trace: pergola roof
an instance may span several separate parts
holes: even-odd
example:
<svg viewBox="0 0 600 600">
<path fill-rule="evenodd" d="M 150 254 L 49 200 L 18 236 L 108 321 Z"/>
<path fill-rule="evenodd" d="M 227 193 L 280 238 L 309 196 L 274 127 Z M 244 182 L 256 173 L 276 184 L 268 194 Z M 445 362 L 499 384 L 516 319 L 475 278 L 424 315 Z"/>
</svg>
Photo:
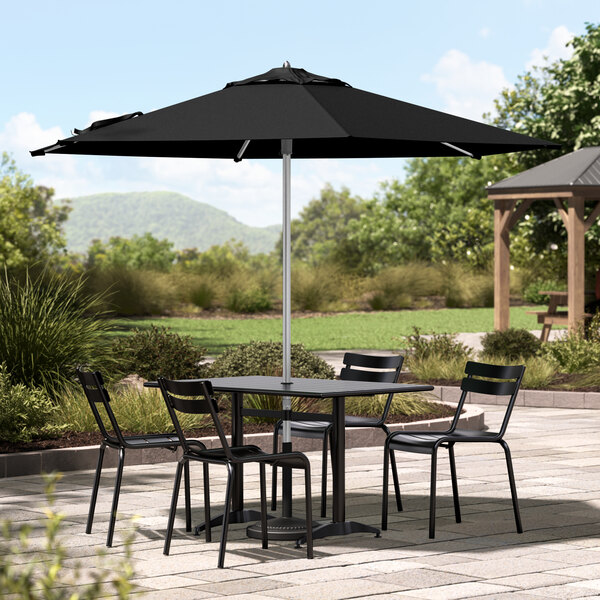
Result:
<svg viewBox="0 0 600 600">
<path fill-rule="evenodd" d="M 583 148 L 532 168 L 516 175 L 503 180 L 488 187 L 488 193 L 492 195 L 524 192 L 565 191 L 570 191 L 572 195 L 583 192 L 588 192 L 594 187 L 597 194 L 600 189 L 600 146 Z"/>
</svg>

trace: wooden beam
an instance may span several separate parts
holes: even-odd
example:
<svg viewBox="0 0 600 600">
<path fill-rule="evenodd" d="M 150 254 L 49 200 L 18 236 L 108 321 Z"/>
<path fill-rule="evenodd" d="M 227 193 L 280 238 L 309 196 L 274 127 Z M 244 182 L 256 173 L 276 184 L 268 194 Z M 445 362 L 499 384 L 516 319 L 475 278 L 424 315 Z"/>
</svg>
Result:
<svg viewBox="0 0 600 600">
<path fill-rule="evenodd" d="M 582 196 L 569 200 L 567 229 L 568 235 L 568 330 L 573 333 L 583 321 L 584 313 L 584 289 L 585 279 L 584 275 L 585 259 L 585 223 L 584 216 L 585 200 Z"/>
<path fill-rule="evenodd" d="M 569 216 L 568 212 L 563 200 L 559 198 L 554 198 L 554 202 L 564 224 L 568 231 L 568 226 Z"/>
<path fill-rule="evenodd" d="M 494 200 L 494 329 L 503 331 L 509 328 L 510 264 L 510 237 L 507 225 L 516 200 Z"/>
<path fill-rule="evenodd" d="M 587 232 L 594 223 L 600 214 L 600 202 L 598 202 L 590 214 L 585 221 L 585 232 Z"/>
<path fill-rule="evenodd" d="M 526 199 L 522 200 L 518 207 L 514 210 L 507 224 L 508 229 L 512 230 L 518 221 L 522 218 L 525 213 L 531 206 L 534 201 L 533 199 Z"/>
</svg>

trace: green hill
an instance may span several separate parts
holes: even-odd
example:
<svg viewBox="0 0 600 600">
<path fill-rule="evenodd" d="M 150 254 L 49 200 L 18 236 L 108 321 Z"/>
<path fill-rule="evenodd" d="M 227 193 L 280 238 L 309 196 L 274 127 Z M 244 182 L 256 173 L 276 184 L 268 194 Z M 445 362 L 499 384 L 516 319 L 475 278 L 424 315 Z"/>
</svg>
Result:
<svg viewBox="0 0 600 600">
<path fill-rule="evenodd" d="M 169 239 L 176 249 L 193 248 L 204 250 L 215 244 L 222 244 L 232 239 L 243 241 L 252 253 L 269 252 L 273 249 L 279 236 L 280 227 L 274 226 L 260 228 L 244 225 L 224 211 L 177 193 L 169 192 L 134 192 L 130 193 L 107 193 L 75 198 L 71 200 L 72 210 L 64 227 L 67 239 L 68 249 L 75 252 L 84 252 L 93 238 L 105 241 L 114 236 L 130 237 L 148 232 L 158 239 Z"/>
</svg>

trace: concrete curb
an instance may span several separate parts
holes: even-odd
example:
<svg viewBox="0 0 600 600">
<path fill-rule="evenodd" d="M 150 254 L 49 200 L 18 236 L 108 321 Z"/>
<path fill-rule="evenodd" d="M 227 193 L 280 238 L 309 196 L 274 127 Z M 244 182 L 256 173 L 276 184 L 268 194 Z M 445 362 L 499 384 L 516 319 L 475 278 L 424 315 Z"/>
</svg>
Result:
<svg viewBox="0 0 600 600">
<path fill-rule="evenodd" d="M 550 390 L 520 390 L 517 397 L 516 406 L 561 408 L 580 409 L 600 409 L 600 392 L 574 392 Z M 435 386 L 433 393 L 437 399 L 445 403 L 457 403 L 461 393 L 460 388 L 455 386 Z M 465 403 L 486 404 L 502 404 L 505 400 L 501 397 L 499 402 L 495 402 L 495 397 L 469 393 Z"/>
<path fill-rule="evenodd" d="M 95 469 L 98 457 L 98 445 L 82 447 L 44 450 L 31 452 L 0 454 L 0 478 L 39 474 L 44 472 L 84 470 Z M 351 428 L 346 430 L 346 447 L 350 448 L 383 445 L 385 438 L 384 431 L 368 428 Z M 180 454 L 166 449 L 144 449 L 144 450 L 126 453 L 126 465 L 150 464 L 175 461 Z M 446 429 L 451 421 L 451 417 L 446 418 L 389 425 L 390 430 L 425 430 L 438 431 Z M 474 406 L 468 406 L 460 417 L 459 426 L 465 429 L 480 430 L 484 428 L 484 410 Z M 244 443 L 257 445 L 266 451 L 272 451 L 272 432 L 244 435 Z M 295 438 L 294 449 L 305 452 L 322 449 L 321 440 Z M 117 452 L 109 447 L 104 458 L 104 468 L 117 467 Z M 217 437 L 201 438 L 208 448 L 219 447 L 220 443 Z"/>
</svg>

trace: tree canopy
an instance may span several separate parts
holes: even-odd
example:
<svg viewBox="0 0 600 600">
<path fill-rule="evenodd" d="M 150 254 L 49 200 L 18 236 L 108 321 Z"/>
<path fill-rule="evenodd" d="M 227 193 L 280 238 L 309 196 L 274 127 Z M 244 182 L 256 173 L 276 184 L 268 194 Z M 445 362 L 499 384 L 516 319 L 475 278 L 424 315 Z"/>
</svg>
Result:
<svg viewBox="0 0 600 600">
<path fill-rule="evenodd" d="M 18 170 L 15 163 L 8 154 L 3 153 L 0 163 L 0 265 L 10 269 L 19 268 L 38 262 L 51 262 L 57 258 L 66 245 L 63 229 L 63 225 L 67 218 L 70 208 L 66 204 L 55 206 L 52 199 L 54 191 L 49 188 L 34 185 L 31 178 Z"/>
</svg>

